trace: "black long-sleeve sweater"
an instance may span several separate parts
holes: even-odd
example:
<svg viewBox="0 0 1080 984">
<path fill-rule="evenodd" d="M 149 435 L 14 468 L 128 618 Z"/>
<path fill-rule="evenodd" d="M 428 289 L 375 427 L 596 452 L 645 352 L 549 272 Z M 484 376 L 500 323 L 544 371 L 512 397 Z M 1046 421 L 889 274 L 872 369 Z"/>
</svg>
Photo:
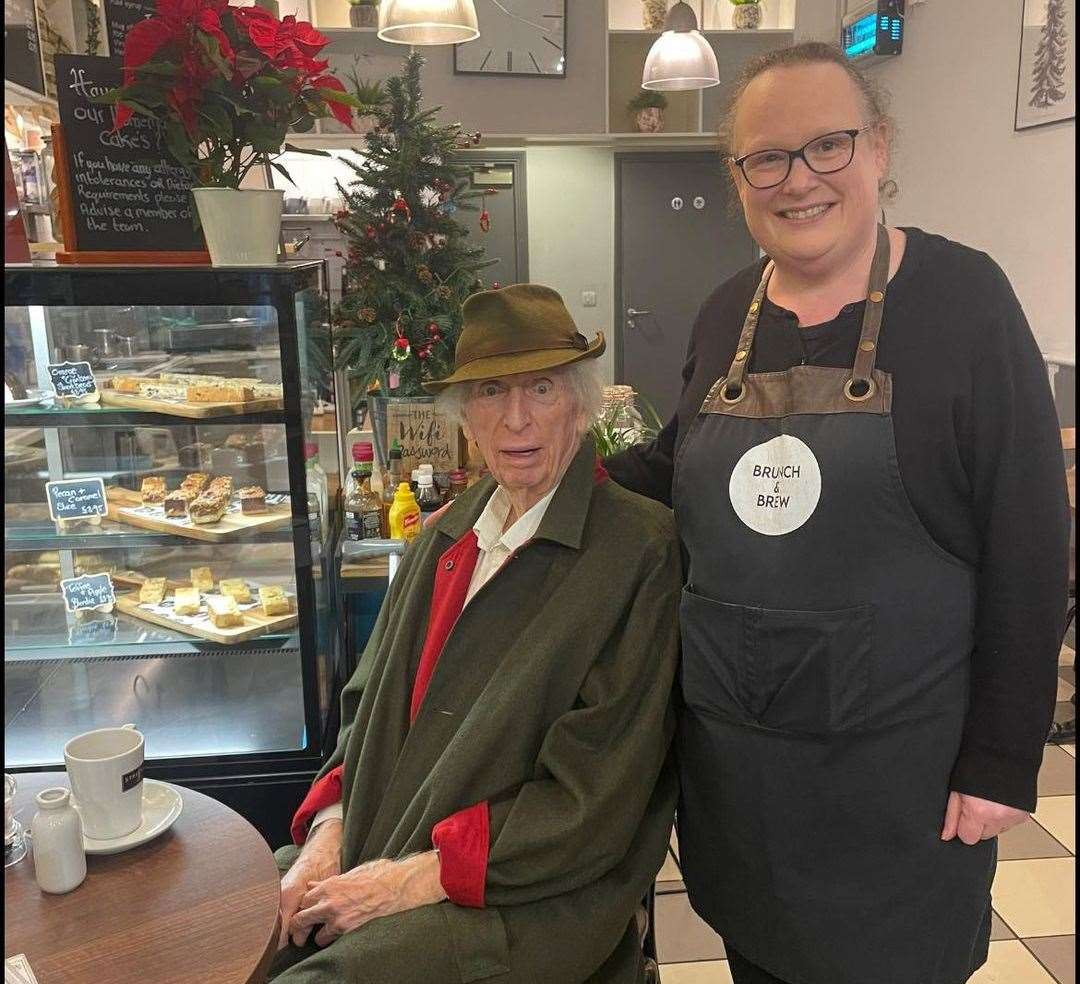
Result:
<svg viewBox="0 0 1080 984">
<path fill-rule="evenodd" d="M 903 485 L 923 525 L 942 547 L 978 569 L 978 589 L 972 691 L 963 740 L 951 783 L 954 790 L 1028 810 L 1035 808 L 1037 774 L 1055 701 L 1057 664 L 1066 598 L 1069 521 L 1059 429 L 1046 369 L 1015 293 L 1000 268 L 986 254 L 910 227 L 905 254 L 887 292 L 876 366 L 894 377 L 893 424 Z M 729 368 L 746 311 L 765 264 L 762 259 L 725 282 L 703 303 L 692 331 L 678 412 L 653 443 L 633 448 L 604 462 L 613 478 L 626 487 L 670 504 L 673 459 L 710 386 Z M 794 314 L 765 300 L 748 371 L 782 371 L 799 363 L 847 368 L 853 362 L 866 301 L 846 305 L 832 322 L 800 329 Z"/>
</svg>

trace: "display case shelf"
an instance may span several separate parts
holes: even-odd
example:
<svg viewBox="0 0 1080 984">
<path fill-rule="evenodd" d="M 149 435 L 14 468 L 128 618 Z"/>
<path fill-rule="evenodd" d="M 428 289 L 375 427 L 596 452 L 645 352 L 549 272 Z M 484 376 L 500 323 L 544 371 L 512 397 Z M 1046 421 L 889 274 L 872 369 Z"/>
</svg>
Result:
<svg viewBox="0 0 1080 984">
<path fill-rule="evenodd" d="M 104 519 L 98 532 L 57 533 L 55 527 L 51 522 L 23 525 L 5 524 L 5 551 L 9 552 L 72 549 L 86 550 L 134 548 L 151 546 L 190 547 L 193 541 L 180 535 L 137 530 L 128 525 Z M 239 544 L 274 544 L 291 542 L 294 535 L 291 524 L 273 529 L 248 533 L 229 542 Z"/>
<path fill-rule="evenodd" d="M 98 427 L 119 427 L 126 426 L 149 427 L 170 427 L 181 425 L 279 425 L 286 423 L 285 411 L 262 411 L 245 414 L 197 418 L 190 418 L 155 412 L 103 406 L 85 407 L 62 408 L 54 407 L 26 407 L 4 409 L 4 427 L 75 427 L 79 426 Z"/>
</svg>

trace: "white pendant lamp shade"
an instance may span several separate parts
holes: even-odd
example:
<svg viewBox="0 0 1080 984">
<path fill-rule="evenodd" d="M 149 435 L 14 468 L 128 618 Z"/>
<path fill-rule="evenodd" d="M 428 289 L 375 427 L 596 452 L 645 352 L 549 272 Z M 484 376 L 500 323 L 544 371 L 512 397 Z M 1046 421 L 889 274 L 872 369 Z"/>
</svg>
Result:
<svg viewBox="0 0 1080 984">
<path fill-rule="evenodd" d="M 470 41 L 479 37 L 478 23 L 473 0 L 380 0 L 378 37 L 385 41 L 416 46 L 454 44 Z"/>
<path fill-rule="evenodd" d="M 653 44 L 646 59 L 642 80 L 642 88 L 657 90 L 681 90 L 707 88 L 719 84 L 719 72 L 715 53 L 708 41 L 697 29 L 697 19 L 689 5 L 681 0 L 668 12 L 664 32 Z"/>
</svg>

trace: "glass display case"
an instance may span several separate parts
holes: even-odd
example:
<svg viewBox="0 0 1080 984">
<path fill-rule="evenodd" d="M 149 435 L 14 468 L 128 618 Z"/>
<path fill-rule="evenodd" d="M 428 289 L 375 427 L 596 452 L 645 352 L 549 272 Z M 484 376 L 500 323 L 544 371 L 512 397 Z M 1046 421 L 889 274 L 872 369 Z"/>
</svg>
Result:
<svg viewBox="0 0 1080 984">
<path fill-rule="evenodd" d="M 5 770 L 56 767 L 69 737 L 92 728 L 134 722 L 146 736 L 147 775 L 214 788 L 246 814 L 259 813 L 250 786 L 273 785 L 279 814 L 301 796 L 323 756 L 337 647 L 330 592 L 337 519 L 321 468 L 304 458 L 316 402 L 329 395 L 331 364 L 324 263 L 308 261 L 269 268 L 6 266 L 5 271 Z M 112 594 L 78 597 L 73 581 L 107 573 Z"/>
</svg>

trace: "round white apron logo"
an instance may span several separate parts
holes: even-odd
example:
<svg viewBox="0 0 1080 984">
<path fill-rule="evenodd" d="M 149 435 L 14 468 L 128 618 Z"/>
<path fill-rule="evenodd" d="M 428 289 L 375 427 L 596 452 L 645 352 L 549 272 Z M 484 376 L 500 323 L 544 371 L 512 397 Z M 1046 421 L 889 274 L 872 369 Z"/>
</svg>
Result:
<svg viewBox="0 0 1080 984">
<path fill-rule="evenodd" d="M 799 439 L 790 435 L 782 435 L 749 450 L 741 457 L 733 470 L 729 485 L 729 496 L 735 512 L 746 526 L 764 535 L 784 535 L 801 527 L 815 511 L 821 493 L 821 477 L 819 465 L 809 446 Z"/>
</svg>

